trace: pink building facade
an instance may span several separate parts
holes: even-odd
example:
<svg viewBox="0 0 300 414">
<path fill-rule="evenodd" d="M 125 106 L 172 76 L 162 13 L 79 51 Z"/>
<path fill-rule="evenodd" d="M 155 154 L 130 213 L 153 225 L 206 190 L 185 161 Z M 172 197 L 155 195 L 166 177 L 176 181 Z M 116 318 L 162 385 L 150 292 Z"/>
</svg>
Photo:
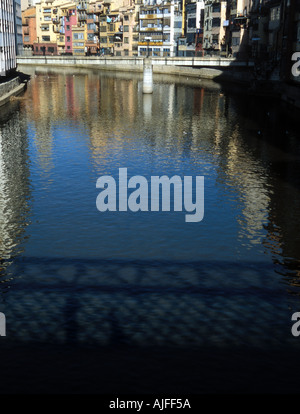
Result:
<svg viewBox="0 0 300 414">
<path fill-rule="evenodd" d="M 65 40 L 65 53 L 73 53 L 73 49 L 72 30 L 72 25 L 77 25 L 77 14 L 76 9 L 70 9 L 67 14 L 68 15 L 64 17 Z"/>
</svg>

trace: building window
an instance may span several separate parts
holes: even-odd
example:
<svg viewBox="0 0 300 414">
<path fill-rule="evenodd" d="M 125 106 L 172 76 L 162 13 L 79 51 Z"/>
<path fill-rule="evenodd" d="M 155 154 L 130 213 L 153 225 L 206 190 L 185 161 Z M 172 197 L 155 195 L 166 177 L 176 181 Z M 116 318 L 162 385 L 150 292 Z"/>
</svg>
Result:
<svg viewBox="0 0 300 414">
<path fill-rule="evenodd" d="M 67 46 L 67 49 L 70 50 L 72 48 L 69 46 Z"/>
<path fill-rule="evenodd" d="M 124 16 L 124 20 L 127 21 L 129 20 L 129 17 L 128 16 Z"/>
<path fill-rule="evenodd" d="M 73 33 L 73 39 L 76 40 L 83 40 L 84 38 L 84 33 Z"/>
<path fill-rule="evenodd" d="M 50 36 L 42 36 L 42 41 L 50 41 Z"/>
<path fill-rule="evenodd" d="M 240 38 L 238 37 L 233 37 L 232 40 L 232 46 L 239 46 L 240 44 Z"/>
<path fill-rule="evenodd" d="M 70 42 L 71 41 L 71 37 L 69 36 L 67 36 L 67 42 Z"/>
<path fill-rule="evenodd" d="M 127 56 L 129 55 L 129 50 L 128 49 L 124 49 L 124 53 L 126 57 Z"/>
<path fill-rule="evenodd" d="M 70 29 L 70 25 L 67 25 L 66 28 L 67 31 L 71 30 Z"/>
<path fill-rule="evenodd" d="M 278 7 L 272 8 L 271 11 L 270 19 L 273 21 L 275 20 L 279 20 L 280 18 L 280 6 Z"/>
<path fill-rule="evenodd" d="M 50 53 L 54 53 L 54 47 L 48 47 L 48 52 Z"/>
<path fill-rule="evenodd" d="M 127 37 L 124 38 L 124 43 L 128 44 L 129 42 L 129 38 Z"/>
<path fill-rule="evenodd" d="M 129 32 L 129 26 L 128 25 L 124 25 L 124 32 Z"/>
<path fill-rule="evenodd" d="M 220 18 L 213 18 L 212 21 L 212 27 L 220 27 L 221 22 Z"/>
<path fill-rule="evenodd" d="M 196 18 L 189 18 L 188 21 L 188 28 L 196 28 Z"/>
<path fill-rule="evenodd" d="M 119 51 L 117 51 L 116 54 L 116 56 L 121 56 L 121 52 Z"/>
<path fill-rule="evenodd" d="M 221 7 L 220 4 L 213 4 L 212 7 L 212 12 L 215 13 L 219 13 L 221 11 Z"/>
</svg>

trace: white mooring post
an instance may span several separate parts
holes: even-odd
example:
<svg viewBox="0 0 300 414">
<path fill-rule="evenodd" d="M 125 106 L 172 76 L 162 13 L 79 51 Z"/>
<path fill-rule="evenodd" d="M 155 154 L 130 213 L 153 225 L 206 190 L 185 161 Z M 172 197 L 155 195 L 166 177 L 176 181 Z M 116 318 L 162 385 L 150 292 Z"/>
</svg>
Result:
<svg viewBox="0 0 300 414">
<path fill-rule="evenodd" d="M 150 58 L 148 57 L 144 59 L 143 66 L 143 93 L 152 93 L 153 91 L 153 73 L 152 62 Z"/>
</svg>

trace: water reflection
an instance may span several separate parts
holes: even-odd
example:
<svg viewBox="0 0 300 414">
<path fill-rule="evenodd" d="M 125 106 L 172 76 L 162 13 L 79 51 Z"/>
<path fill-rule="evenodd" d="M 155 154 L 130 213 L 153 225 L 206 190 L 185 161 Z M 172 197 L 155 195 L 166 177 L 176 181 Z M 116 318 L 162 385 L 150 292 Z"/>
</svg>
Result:
<svg viewBox="0 0 300 414">
<path fill-rule="evenodd" d="M 28 155 L 28 146 L 26 130 L 26 126 L 21 117 L 17 102 L 10 107 L 6 108 L 1 112 L 0 125 L 0 272 L 1 282 L 4 283 L 7 278 L 7 268 L 15 256 L 19 255 L 23 250 L 23 245 L 26 226 L 29 224 L 30 200 L 29 164 Z"/>
<path fill-rule="evenodd" d="M 32 134 L 41 168 L 46 172 L 54 168 L 58 158 L 53 152 L 53 145 L 59 147 L 58 138 L 75 142 L 75 150 L 88 148 L 91 157 L 93 178 L 105 173 L 115 174 L 118 168 L 125 165 L 137 172 L 147 176 L 151 173 L 166 174 L 203 174 L 207 176 L 207 227 L 203 222 L 203 233 L 218 234 L 217 226 L 208 218 L 221 213 L 223 225 L 226 230 L 221 246 L 232 243 L 230 258 L 242 259 L 248 255 L 247 251 L 252 250 L 251 260 L 264 260 L 264 253 L 278 263 L 284 261 L 278 254 L 292 259 L 295 266 L 299 259 L 298 237 L 295 230 L 299 224 L 299 214 L 297 210 L 299 198 L 299 188 L 290 188 L 292 177 L 298 176 L 299 150 L 293 130 L 282 140 L 283 131 L 271 129 L 279 109 L 258 105 L 222 90 L 217 84 L 201 82 L 197 79 L 179 83 L 168 77 L 157 77 L 153 95 L 149 96 L 141 94 L 141 76 L 130 74 L 111 74 L 80 70 L 74 75 L 63 69 L 51 72 L 38 69 L 28 91 L 27 115 L 33 126 Z M 218 250 L 215 246 L 214 236 L 205 237 L 180 227 L 199 249 L 203 243 L 210 243 L 203 256 L 218 258 Z M 178 243 L 171 246 L 173 250 L 179 249 L 183 259 L 195 259 L 195 249 L 191 248 L 191 254 L 187 255 L 181 250 L 178 236 Z M 133 251 L 140 257 L 140 251 L 135 240 Z M 285 160 L 280 167 L 277 159 Z M 104 254 L 110 254 L 111 244 Z M 276 238 L 271 230 L 276 227 Z M 288 220 L 293 216 L 294 226 Z M 274 141 L 282 143 L 274 147 Z M 269 134 L 273 137 L 271 143 L 268 138 Z M 62 149 L 68 151 L 67 143 Z M 286 214 L 287 220 L 281 220 Z M 121 250 L 125 255 L 126 249 Z"/>
</svg>

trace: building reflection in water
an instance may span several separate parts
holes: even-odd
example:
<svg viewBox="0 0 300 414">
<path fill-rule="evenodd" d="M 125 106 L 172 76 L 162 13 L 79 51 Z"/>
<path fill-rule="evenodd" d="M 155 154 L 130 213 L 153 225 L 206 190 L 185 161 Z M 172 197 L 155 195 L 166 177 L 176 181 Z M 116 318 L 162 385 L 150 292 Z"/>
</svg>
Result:
<svg viewBox="0 0 300 414">
<path fill-rule="evenodd" d="M 288 154 L 280 166 L 278 160 L 283 158 L 285 151 L 283 144 L 275 149 L 273 143 L 258 135 L 263 119 L 268 116 L 263 112 L 257 118 L 255 110 L 249 101 L 238 99 L 211 82 L 201 82 L 197 79 L 186 81 L 163 76 L 157 77 L 152 95 L 142 95 L 142 77 L 131 73 L 113 74 L 80 70 L 75 76 L 62 68 L 54 72 L 41 71 L 38 80 L 33 81 L 29 93 L 32 110 L 27 112 L 35 128 L 35 142 L 44 171 L 51 168 L 51 156 L 54 122 L 70 125 L 73 131 L 77 128 L 85 128 L 89 138 L 89 150 L 96 176 L 114 171 L 124 164 L 124 155 L 129 144 L 133 142 L 136 149 L 136 156 L 149 156 L 155 166 L 155 157 L 161 157 L 167 152 L 180 160 L 184 155 L 192 159 L 195 175 L 199 171 L 210 176 L 215 173 L 217 185 L 220 191 L 225 188 L 241 208 L 235 212 L 239 242 L 250 250 L 257 246 L 272 254 L 274 262 L 291 271 L 293 276 L 288 278 L 290 283 L 298 285 L 299 259 L 299 237 L 296 230 L 299 226 L 299 187 L 289 186 L 289 180 L 299 173 L 299 159 L 292 160 Z M 270 109 L 269 119 L 275 119 L 280 109 Z M 282 143 L 282 131 L 272 131 Z M 290 153 L 296 145 L 290 136 Z M 185 173 L 179 161 L 176 172 Z M 167 169 L 160 174 L 168 173 Z"/>
<path fill-rule="evenodd" d="M 28 144 L 26 130 L 26 123 L 20 114 L 19 103 L 15 102 L 1 110 L 0 125 L 0 276 L 3 289 L 5 286 L 5 282 L 8 277 L 8 266 L 12 263 L 12 259 L 17 256 L 23 251 L 23 247 L 26 227 L 29 223 L 30 203 L 30 198 L 31 194 L 30 190 L 29 169 Z"/>
</svg>

